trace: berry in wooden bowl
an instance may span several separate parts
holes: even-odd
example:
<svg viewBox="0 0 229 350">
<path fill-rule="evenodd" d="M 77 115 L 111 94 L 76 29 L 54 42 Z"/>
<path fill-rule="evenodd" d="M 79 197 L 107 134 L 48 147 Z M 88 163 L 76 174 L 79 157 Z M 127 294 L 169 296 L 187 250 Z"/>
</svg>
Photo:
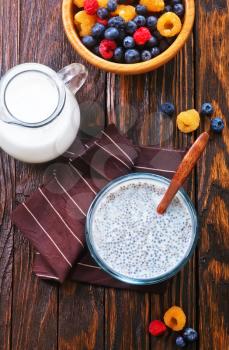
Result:
<svg viewBox="0 0 229 350">
<path fill-rule="evenodd" d="M 194 0 L 138 0 L 134 1 L 128 0 L 63 0 L 62 14 L 65 31 L 70 42 L 76 51 L 85 59 L 93 65 L 101 69 L 118 74 L 141 74 L 155 69 L 163 65 L 173 58 L 186 42 L 192 29 L 195 13 Z"/>
</svg>

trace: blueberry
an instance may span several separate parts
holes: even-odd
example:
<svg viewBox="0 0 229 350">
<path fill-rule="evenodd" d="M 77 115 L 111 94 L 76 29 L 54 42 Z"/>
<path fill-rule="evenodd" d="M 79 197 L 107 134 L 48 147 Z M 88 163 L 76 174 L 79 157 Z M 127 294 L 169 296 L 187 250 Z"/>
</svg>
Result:
<svg viewBox="0 0 229 350">
<path fill-rule="evenodd" d="M 102 36 L 105 30 L 105 26 L 103 24 L 97 23 L 92 27 L 92 36 L 96 38 L 98 38 Z"/>
<path fill-rule="evenodd" d="M 133 37 L 129 36 L 126 36 L 123 41 L 123 46 L 128 49 L 130 49 L 134 47 L 135 45 L 135 43 Z"/>
<path fill-rule="evenodd" d="M 147 47 L 151 48 L 157 46 L 158 45 L 158 41 L 156 37 L 152 36 L 148 41 L 147 43 Z"/>
<path fill-rule="evenodd" d="M 186 328 L 183 333 L 183 336 L 186 341 L 190 342 L 194 342 L 198 339 L 198 335 L 197 331 L 191 328 Z"/>
<path fill-rule="evenodd" d="M 169 42 L 168 44 L 167 40 L 161 40 L 159 44 L 160 51 L 162 52 L 166 50 L 169 46 Z"/>
<path fill-rule="evenodd" d="M 211 128 L 214 132 L 219 133 L 224 129 L 224 120 L 223 122 L 222 118 L 218 117 L 214 118 L 211 121 Z"/>
<path fill-rule="evenodd" d="M 160 108 L 162 112 L 170 116 L 172 116 L 174 114 L 175 110 L 175 108 L 173 104 L 168 102 L 167 102 L 163 104 L 162 104 Z"/>
<path fill-rule="evenodd" d="M 201 108 L 201 114 L 204 116 L 210 116 L 212 115 L 214 111 L 213 107 L 211 103 L 204 103 Z"/>
<path fill-rule="evenodd" d="M 181 2 L 181 0 L 171 0 L 171 3 L 174 5 L 182 3 Z"/>
<path fill-rule="evenodd" d="M 112 12 L 116 10 L 117 6 L 117 1 L 115 0 L 109 0 L 107 4 L 107 7 L 108 11 Z"/>
<path fill-rule="evenodd" d="M 82 41 L 85 46 L 89 48 L 91 48 L 95 46 L 96 44 L 96 40 L 91 36 L 86 36 L 82 38 Z"/>
<path fill-rule="evenodd" d="M 125 52 L 125 59 L 126 63 L 136 63 L 140 61 L 140 55 L 138 51 L 134 49 L 130 49 Z"/>
<path fill-rule="evenodd" d="M 115 17 L 110 18 L 108 22 L 108 26 L 110 27 L 114 27 L 118 29 L 124 28 L 125 24 L 125 22 L 123 18 L 119 16 L 115 16 Z"/>
<path fill-rule="evenodd" d="M 171 12 L 172 10 L 172 6 L 170 5 L 166 5 L 164 9 L 164 12 Z"/>
<path fill-rule="evenodd" d="M 140 15 L 136 16 L 134 19 L 135 24 L 136 22 L 137 27 L 141 27 L 145 25 L 146 23 L 146 18 L 144 16 Z"/>
<path fill-rule="evenodd" d="M 141 54 L 141 60 L 143 61 L 147 61 L 151 59 L 152 58 L 151 53 L 151 52 L 147 50 L 143 50 Z"/>
<path fill-rule="evenodd" d="M 182 336 L 178 336 L 176 339 L 176 345 L 181 348 L 184 348 L 186 345 L 186 343 L 183 337 Z"/>
<path fill-rule="evenodd" d="M 147 27 L 151 29 L 155 29 L 157 25 L 157 21 L 158 21 L 157 17 L 153 16 L 149 16 L 147 19 L 146 23 Z"/>
<path fill-rule="evenodd" d="M 135 8 L 135 10 L 138 15 L 143 15 L 144 17 L 147 13 L 147 9 L 146 6 L 138 4 Z"/>
<path fill-rule="evenodd" d="M 107 9 L 102 7 L 98 9 L 97 12 L 97 16 L 102 19 L 106 19 L 108 17 L 109 13 Z"/>
<path fill-rule="evenodd" d="M 92 52 L 98 56 L 101 56 L 99 50 L 99 46 L 98 45 L 92 48 Z"/>
<path fill-rule="evenodd" d="M 119 32 L 117 28 L 113 27 L 110 27 L 106 29 L 104 35 L 105 38 L 111 40 L 116 40 L 119 36 Z"/>
<path fill-rule="evenodd" d="M 136 31 L 137 27 L 136 23 L 134 21 L 130 21 L 126 23 L 126 33 L 131 34 L 132 34 Z"/>
<path fill-rule="evenodd" d="M 160 31 L 155 30 L 153 33 L 153 34 L 158 40 L 162 40 L 163 38 L 163 36 L 158 32 Z"/>
<path fill-rule="evenodd" d="M 118 39 L 117 39 L 121 46 L 123 45 L 123 40 L 126 36 L 126 33 L 124 29 L 119 29 L 119 35 Z"/>
<path fill-rule="evenodd" d="M 153 47 L 151 50 L 151 52 L 152 58 L 158 56 L 160 54 L 160 50 L 159 47 Z"/>
<path fill-rule="evenodd" d="M 173 11 L 177 16 L 182 17 L 184 13 L 184 6 L 181 4 L 175 4 L 173 8 Z"/>
<path fill-rule="evenodd" d="M 115 62 L 121 62 L 123 60 L 124 52 L 123 48 L 121 47 L 117 47 L 114 51 L 114 53 L 113 58 Z"/>
</svg>

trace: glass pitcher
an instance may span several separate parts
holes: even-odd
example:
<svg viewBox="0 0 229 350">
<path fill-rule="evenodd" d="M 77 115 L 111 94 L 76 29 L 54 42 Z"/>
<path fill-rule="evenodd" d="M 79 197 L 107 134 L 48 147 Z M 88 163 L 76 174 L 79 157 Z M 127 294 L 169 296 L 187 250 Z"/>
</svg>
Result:
<svg viewBox="0 0 229 350">
<path fill-rule="evenodd" d="M 84 83 L 87 77 L 87 70 L 83 65 L 75 63 L 65 67 L 57 73 L 47 66 L 35 63 L 26 63 L 17 66 L 8 71 L 3 77 L 0 82 L 0 147 L 6 152 L 15 158 L 28 163 L 39 163 L 48 161 L 57 157 L 66 151 L 73 142 L 79 129 L 80 121 L 80 110 L 76 99 L 74 95 Z"/>
</svg>

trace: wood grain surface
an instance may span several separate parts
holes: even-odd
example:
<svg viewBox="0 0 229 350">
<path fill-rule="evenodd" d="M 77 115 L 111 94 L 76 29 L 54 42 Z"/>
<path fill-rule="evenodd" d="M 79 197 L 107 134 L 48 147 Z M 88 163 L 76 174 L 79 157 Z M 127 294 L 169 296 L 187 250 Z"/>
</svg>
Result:
<svg viewBox="0 0 229 350">
<path fill-rule="evenodd" d="M 173 333 L 160 338 L 154 338 L 149 335 L 147 328 L 150 320 L 162 317 L 165 310 L 173 304 L 182 306 L 187 315 L 188 325 L 195 327 L 200 332 L 200 341 L 189 349 L 212 350 L 227 350 L 229 342 L 228 291 L 229 269 L 228 176 L 228 128 L 221 136 L 212 137 L 204 156 L 188 181 L 188 191 L 199 212 L 200 224 L 200 242 L 195 255 L 181 272 L 167 284 L 166 290 L 162 294 L 142 293 L 111 289 L 69 282 L 60 286 L 38 280 L 31 272 L 34 251 L 20 233 L 13 228 L 10 217 L 13 207 L 24 200 L 37 188 L 47 170 L 47 165 L 27 165 L 14 160 L 1 151 L 0 156 L 0 350 L 176 350 Z M 104 73 L 89 65 L 89 79 L 77 96 L 82 113 L 81 134 L 93 136 L 107 123 L 111 121 L 136 142 L 143 144 L 158 144 L 163 146 L 186 147 L 197 135 L 184 135 L 177 131 L 174 118 L 167 118 L 159 112 L 160 102 L 171 101 L 177 106 L 177 114 L 184 109 L 200 106 L 203 101 L 213 101 L 217 113 L 228 119 L 229 47 L 227 37 L 229 25 L 229 0 L 209 0 L 204 2 L 196 2 L 197 16 L 193 35 L 176 58 L 165 66 L 156 71 L 140 76 L 119 76 Z M 17 63 L 35 61 L 46 64 L 57 70 L 70 63 L 80 61 L 68 42 L 62 28 L 60 0 L 32 2 L 28 0 L 1 0 L 0 5 L 0 55 L 1 75 Z M 209 120 L 203 118 L 200 132 L 209 128 Z"/>
<path fill-rule="evenodd" d="M 210 141 L 207 150 L 198 167 L 198 206 L 201 228 L 200 232 L 201 238 L 199 246 L 199 314 L 200 348 L 208 350 L 215 349 L 225 349 L 229 347 L 228 289 L 229 256 L 228 252 L 229 246 L 229 159 L 228 155 L 229 149 L 229 133 L 227 127 L 222 135 L 214 135 Z M 228 126 L 229 94 L 228 86 L 229 76 L 228 62 L 229 48 L 226 34 L 229 28 L 229 1 L 223 0 L 220 3 L 210 0 L 205 3 L 198 3 L 198 11 L 196 32 L 199 38 L 197 42 L 196 59 L 197 64 L 196 69 L 196 100 L 198 107 L 203 100 L 213 100 L 216 113 L 224 118 L 225 122 Z M 209 127 L 209 120 L 203 120 L 202 129 Z M 208 30 L 215 27 L 215 30 Z"/>
</svg>

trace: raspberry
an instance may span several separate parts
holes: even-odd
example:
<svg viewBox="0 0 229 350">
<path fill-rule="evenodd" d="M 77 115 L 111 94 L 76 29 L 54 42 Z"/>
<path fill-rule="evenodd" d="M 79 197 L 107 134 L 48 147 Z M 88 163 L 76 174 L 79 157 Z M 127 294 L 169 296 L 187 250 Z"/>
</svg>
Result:
<svg viewBox="0 0 229 350">
<path fill-rule="evenodd" d="M 108 22 L 108 20 L 99 18 L 98 16 L 97 18 L 97 22 L 104 25 L 105 26 L 107 26 Z"/>
<path fill-rule="evenodd" d="M 118 5 L 115 11 L 111 13 L 113 14 L 111 15 L 118 15 L 124 19 L 126 23 L 127 22 L 130 21 L 136 16 L 135 7 L 134 7 L 130 5 Z"/>
<path fill-rule="evenodd" d="M 164 10 L 165 4 L 163 0 L 140 0 L 139 4 L 145 6 L 149 12 L 160 12 Z"/>
<path fill-rule="evenodd" d="M 151 38 L 151 34 L 148 28 L 144 27 L 139 27 L 141 28 L 138 28 L 135 32 L 133 36 L 134 39 L 136 44 L 139 45 L 143 45 Z"/>
<path fill-rule="evenodd" d="M 172 12 L 168 12 L 164 14 L 158 19 L 157 25 L 157 29 L 162 36 L 167 37 L 172 37 L 176 35 L 181 31 L 182 25 L 180 18 L 174 13 Z"/>
<path fill-rule="evenodd" d="M 177 123 L 178 129 L 182 132 L 187 133 L 191 132 L 195 130 L 199 127 L 200 121 L 200 117 L 198 112 L 194 109 L 190 110 L 188 110 L 180 113 L 177 117 Z"/>
<path fill-rule="evenodd" d="M 93 16 L 89 15 L 84 11 L 79 11 L 74 17 L 74 22 L 78 30 L 80 36 L 87 36 L 91 34 L 91 30 L 94 25 L 96 22 L 96 16 Z"/>
<path fill-rule="evenodd" d="M 96 0 L 85 0 L 84 3 L 84 9 L 88 15 L 94 15 L 99 7 L 98 1 Z"/>
<path fill-rule="evenodd" d="M 151 322 L 149 326 L 149 331 L 152 335 L 157 336 L 161 335 L 162 334 L 166 331 L 166 327 L 165 325 L 162 321 L 158 320 L 155 320 Z"/>
<path fill-rule="evenodd" d="M 106 59 L 111 59 L 113 57 L 114 51 L 117 46 L 114 40 L 103 39 L 100 43 L 99 47 L 99 51 L 102 57 Z"/>
<path fill-rule="evenodd" d="M 179 331 L 183 329 L 185 325 L 186 321 L 186 316 L 181 308 L 177 306 L 173 306 L 169 309 L 168 309 L 164 315 L 164 321 L 166 325 L 167 326 L 173 330 L 175 331 Z"/>
</svg>

